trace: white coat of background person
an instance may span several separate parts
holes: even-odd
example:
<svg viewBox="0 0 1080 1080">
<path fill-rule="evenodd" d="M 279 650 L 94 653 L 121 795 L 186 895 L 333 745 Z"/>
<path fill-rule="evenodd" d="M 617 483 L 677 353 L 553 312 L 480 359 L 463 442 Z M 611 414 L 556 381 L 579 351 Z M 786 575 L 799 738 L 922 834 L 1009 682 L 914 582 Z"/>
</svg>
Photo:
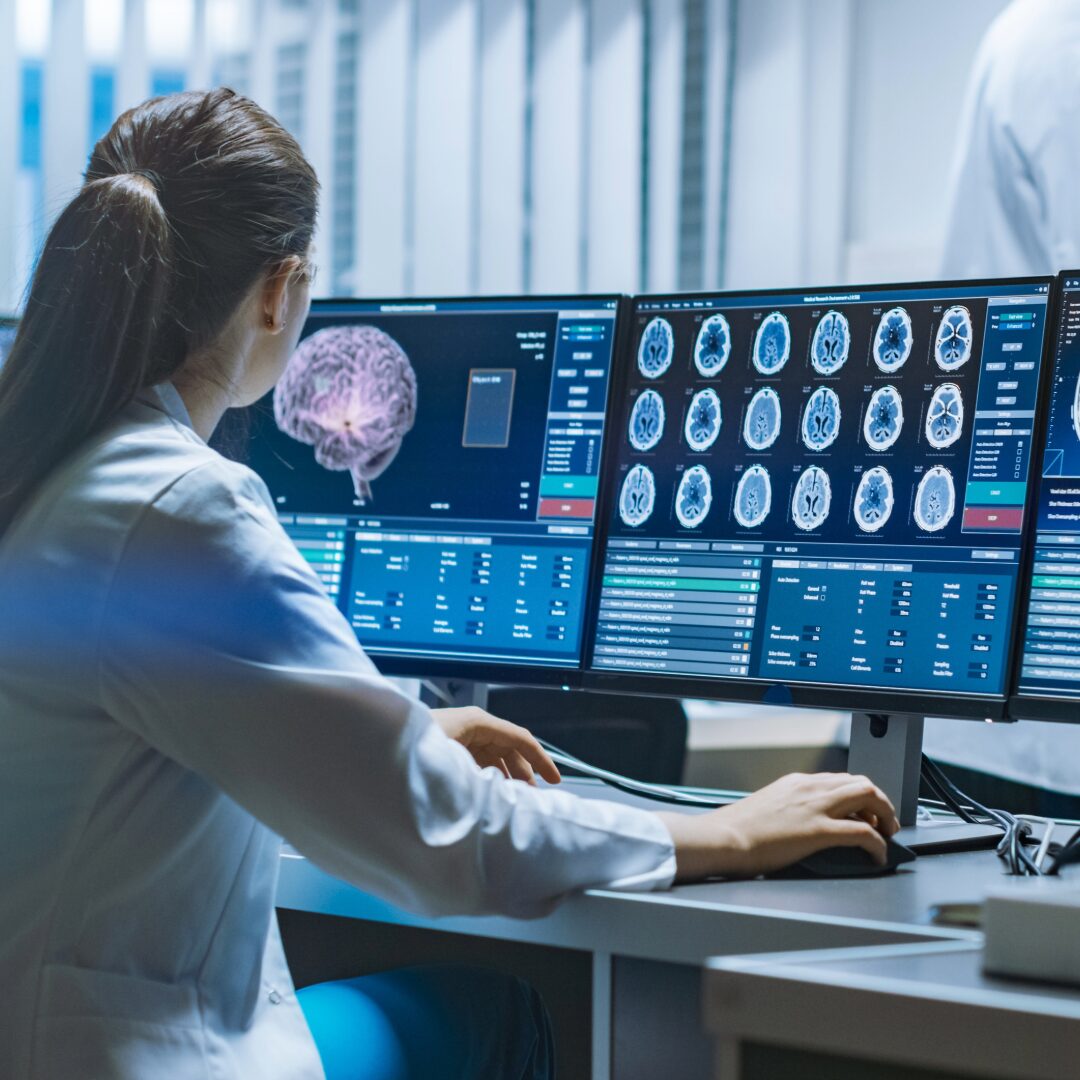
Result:
<svg viewBox="0 0 1080 1080">
<path fill-rule="evenodd" d="M 979 48 L 971 74 L 957 140 L 940 272 L 947 279 L 986 276 L 1050 275 L 1080 266 L 1080 0 L 1015 0 L 991 24 Z M 991 725 L 935 720 L 926 725 L 925 750 L 937 759 L 1018 782 L 1080 796 L 1080 725 L 1030 723 Z"/>
<path fill-rule="evenodd" d="M 383 680 L 277 518 L 268 490 L 251 470 L 222 458 L 206 443 L 225 410 L 257 402 L 281 375 L 307 315 L 317 182 L 296 141 L 256 104 L 226 89 L 156 98 L 123 115 L 93 151 L 84 186 L 59 217 L 43 246 L 15 344 L 0 373 L 0 868 L 0 1077 L 4 1080 L 320 1080 L 324 1070 L 291 982 L 273 911 L 282 836 L 320 867 L 401 907 L 435 913 L 545 914 L 569 893 L 594 885 L 655 888 L 712 874 L 759 874 L 835 845 L 860 845 L 883 863 L 886 834 L 898 827 L 891 804 L 864 776 L 788 777 L 727 808 L 697 815 L 656 813 L 512 782 L 430 711 Z M 472 722 L 492 734 L 501 722 L 477 712 Z"/>
</svg>

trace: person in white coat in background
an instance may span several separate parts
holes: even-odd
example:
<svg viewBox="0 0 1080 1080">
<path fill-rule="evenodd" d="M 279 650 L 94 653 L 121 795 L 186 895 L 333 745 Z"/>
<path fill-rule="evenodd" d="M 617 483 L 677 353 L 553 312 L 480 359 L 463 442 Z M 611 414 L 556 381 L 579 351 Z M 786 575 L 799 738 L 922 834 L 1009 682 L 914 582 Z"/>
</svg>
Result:
<svg viewBox="0 0 1080 1080">
<path fill-rule="evenodd" d="M 542 1007 L 523 983 L 490 973 L 403 972 L 293 991 L 273 912 L 281 837 L 327 871 L 404 908 L 430 913 L 546 914 L 566 895 L 590 886 L 653 889 L 712 875 L 757 875 L 833 845 L 859 845 L 884 862 L 885 838 L 898 827 L 890 802 L 864 776 L 790 776 L 730 807 L 699 815 L 655 813 L 530 785 L 534 771 L 556 783 L 555 767 L 528 732 L 476 710 L 432 712 L 382 679 L 278 522 L 266 488 L 253 472 L 220 456 L 206 444 L 226 409 L 258 401 L 278 379 L 299 338 L 309 305 L 309 251 L 316 213 L 317 179 L 294 139 L 252 101 L 224 89 L 155 99 L 123 115 L 94 150 L 82 189 L 59 217 L 42 250 L 14 347 L 0 372 L 0 835 L 0 1075 L 7 1080 L 207 1080 L 399 1079 L 551 1076 L 550 1040 Z"/>
<path fill-rule="evenodd" d="M 944 278 L 1045 275 L 1080 267 L 1080 0 L 1015 0 L 991 24 L 979 48 L 969 82 L 956 145 L 941 263 Z M 965 770 L 960 779 L 990 801 L 1016 811 L 1080 818 L 1080 726 L 1025 722 L 1014 725 L 967 724 L 940 720 L 927 723 L 924 742 L 927 754 Z M 1000 778 L 1006 782 L 986 784 L 984 777 Z"/>
</svg>

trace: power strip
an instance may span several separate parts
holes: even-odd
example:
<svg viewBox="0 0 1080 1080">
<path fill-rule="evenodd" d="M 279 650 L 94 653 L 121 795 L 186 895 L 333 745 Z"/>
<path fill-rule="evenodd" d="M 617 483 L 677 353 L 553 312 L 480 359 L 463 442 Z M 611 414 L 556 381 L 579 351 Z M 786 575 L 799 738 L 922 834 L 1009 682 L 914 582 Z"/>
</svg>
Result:
<svg viewBox="0 0 1080 1080">
<path fill-rule="evenodd" d="M 984 906 L 985 947 L 983 968 L 987 974 L 1080 986 L 1080 888 L 1059 878 L 1018 879 L 1015 887 L 996 890 L 988 896 Z"/>
</svg>

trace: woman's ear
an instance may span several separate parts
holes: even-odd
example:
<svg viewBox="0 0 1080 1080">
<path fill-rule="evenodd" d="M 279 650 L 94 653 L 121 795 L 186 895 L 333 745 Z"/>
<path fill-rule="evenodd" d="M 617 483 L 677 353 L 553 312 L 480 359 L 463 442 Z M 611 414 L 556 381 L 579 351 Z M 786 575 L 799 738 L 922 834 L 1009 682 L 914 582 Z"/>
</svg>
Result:
<svg viewBox="0 0 1080 1080">
<path fill-rule="evenodd" d="M 303 269 L 303 261 L 295 256 L 290 256 L 268 272 L 262 290 L 262 313 L 264 330 L 274 334 L 280 333 L 286 328 L 286 314 L 289 310 L 290 290 L 298 279 L 296 275 Z"/>
</svg>

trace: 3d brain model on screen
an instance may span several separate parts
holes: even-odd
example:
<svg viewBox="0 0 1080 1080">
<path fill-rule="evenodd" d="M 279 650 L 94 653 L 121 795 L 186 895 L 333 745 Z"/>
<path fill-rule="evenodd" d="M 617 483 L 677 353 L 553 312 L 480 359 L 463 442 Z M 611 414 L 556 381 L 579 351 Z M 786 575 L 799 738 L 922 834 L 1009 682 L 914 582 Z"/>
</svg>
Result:
<svg viewBox="0 0 1080 1080">
<path fill-rule="evenodd" d="M 373 326 L 334 326 L 319 331 L 303 341 L 291 358 L 274 392 L 274 416 L 280 430 L 313 447 L 316 459 L 327 470 L 350 472 L 357 498 L 365 502 L 372 498 L 371 482 L 389 467 L 416 418 L 417 384 L 415 373 L 403 349 L 386 333 Z"/>
</svg>

